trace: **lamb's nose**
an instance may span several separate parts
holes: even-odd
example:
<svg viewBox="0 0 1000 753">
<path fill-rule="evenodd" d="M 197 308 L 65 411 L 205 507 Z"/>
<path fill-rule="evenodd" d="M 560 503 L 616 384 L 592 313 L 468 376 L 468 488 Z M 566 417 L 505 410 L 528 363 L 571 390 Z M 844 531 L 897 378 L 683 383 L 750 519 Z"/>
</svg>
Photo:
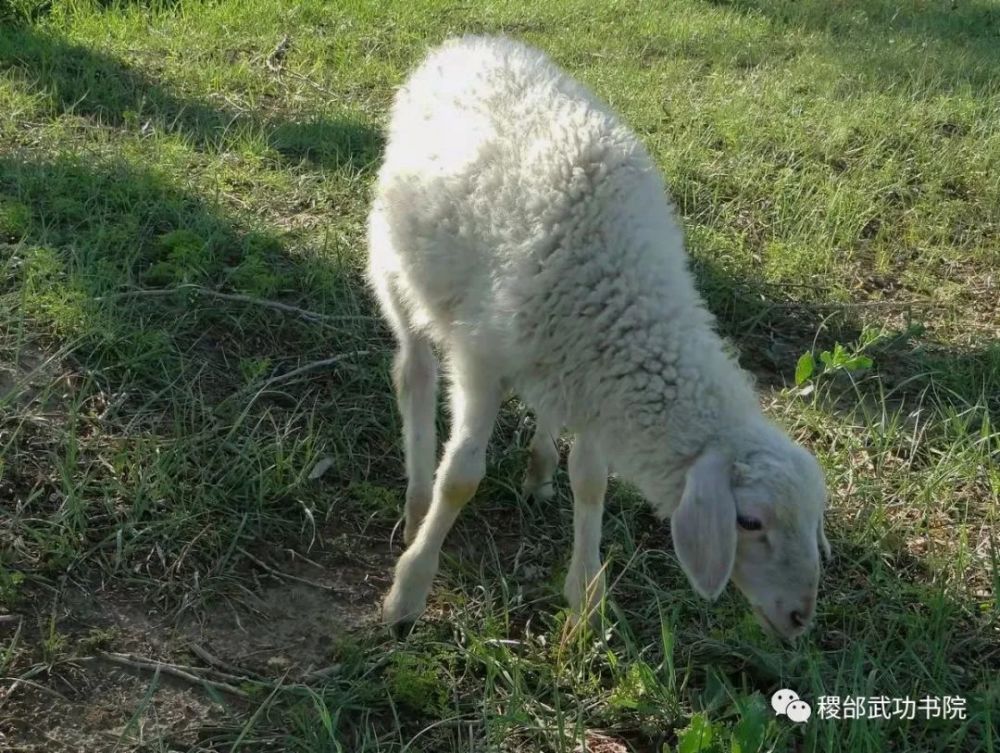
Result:
<svg viewBox="0 0 1000 753">
<path fill-rule="evenodd" d="M 790 615 L 791 624 L 797 628 L 804 627 L 808 621 L 808 617 L 798 610 L 793 610 Z"/>
</svg>

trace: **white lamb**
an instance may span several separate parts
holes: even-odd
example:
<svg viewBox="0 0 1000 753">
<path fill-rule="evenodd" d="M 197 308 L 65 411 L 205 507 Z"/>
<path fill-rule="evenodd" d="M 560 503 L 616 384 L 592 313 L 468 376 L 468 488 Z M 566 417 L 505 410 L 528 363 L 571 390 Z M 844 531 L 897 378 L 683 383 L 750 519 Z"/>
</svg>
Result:
<svg viewBox="0 0 1000 753">
<path fill-rule="evenodd" d="M 400 559 L 382 613 L 390 625 L 415 619 L 425 607 L 445 537 L 484 475 L 487 442 L 505 394 L 513 389 L 537 414 L 525 491 L 548 497 L 558 456 L 554 440 L 565 426 L 576 436 L 567 462 L 574 503 L 574 545 L 564 591 L 575 615 L 591 618 L 605 594 L 599 547 L 603 504 L 610 467 L 636 485 L 670 526 L 679 561 L 697 593 L 715 599 L 731 578 L 749 600 L 761 625 L 788 639 L 805 631 L 813 616 L 820 569 L 819 548 L 829 551 L 822 524 L 827 488 L 816 459 L 763 417 L 750 382 L 724 349 L 688 272 L 681 230 L 653 162 L 635 135 L 598 99 L 538 51 L 508 39 L 468 37 L 447 42 L 429 55 L 400 90 L 393 107 L 386 152 L 369 221 L 370 281 L 399 342 L 394 374 L 403 421 L 407 475 L 405 539 L 410 545 Z M 432 345 L 442 354 L 451 386 L 452 431 L 435 476 L 436 361 Z"/>
</svg>

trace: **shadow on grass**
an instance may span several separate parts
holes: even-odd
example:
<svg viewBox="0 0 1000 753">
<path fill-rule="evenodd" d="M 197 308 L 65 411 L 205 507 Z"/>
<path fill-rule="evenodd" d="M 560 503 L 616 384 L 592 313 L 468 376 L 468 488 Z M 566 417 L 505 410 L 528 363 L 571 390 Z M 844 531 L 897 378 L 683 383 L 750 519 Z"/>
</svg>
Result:
<svg viewBox="0 0 1000 753">
<path fill-rule="evenodd" d="M 75 642 L 94 611 L 63 610 L 60 582 L 99 582 L 113 594 L 132 586 L 146 605 L 165 599 L 172 611 L 232 599 L 233 585 L 253 570 L 236 550 L 262 541 L 268 556 L 283 543 L 305 551 L 301 527 L 322 525 L 328 513 L 344 504 L 344 489 L 363 474 L 399 474 L 393 455 L 398 432 L 384 429 L 393 407 L 386 364 L 355 256 L 310 247 L 176 185 L 170 176 L 117 159 L 26 158 L 0 155 L 0 501 L 0 600 L 3 611 L 23 614 L 25 629 L 4 662 L 4 673 L 28 671 L 46 640 L 43 624 L 58 632 L 63 655 L 94 651 Z M 168 295 L 133 293 L 188 285 L 299 306 L 332 319 L 309 320 L 248 301 L 221 300 L 184 291 Z M 8 708 L 19 727 L 44 729 L 47 704 L 21 706 L 23 693 Z M 303 365 L 340 355 L 343 361 L 271 387 L 266 383 Z M 76 708 L 89 706 L 89 696 L 48 676 L 42 681 L 70 695 Z M 320 481 L 307 478 L 319 457 L 338 458 Z M 355 594 L 316 592 L 316 598 L 335 601 Z M 337 534 L 353 532 L 353 521 L 338 520 Z M 41 616 L 41 601 L 51 606 L 56 617 Z M 350 557 L 353 540 L 344 540 L 341 554 Z"/>
<path fill-rule="evenodd" d="M 385 445 L 378 416 L 391 410 L 391 397 L 378 368 L 380 334 L 372 321 L 356 261 L 317 249 L 289 249 L 287 239 L 173 185 L 167 177 L 114 160 L 43 159 L 33 162 L 5 157 L 0 158 L 0 291 L 5 331 L 0 362 L 21 381 L 22 394 L 1 394 L 0 401 L 9 409 L 0 494 L 49 518 L 54 531 L 65 522 L 72 531 L 63 554 L 71 559 L 91 547 L 98 558 L 114 542 L 108 518 L 136 533 L 121 553 L 127 559 L 155 547 L 165 568 L 192 542 L 189 526 L 212 516 L 225 528 L 238 508 L 247 514 L 246 535 L 284 527 L 283 512 L 302 507 L 289 498 L 319 441 L 332 454 L 353 457 Z M 91 438 L 105 434 L 111 445 L 80 443 L 111 462 L 146 466 L 138 476 L 89 465 L 61 476 L 60 465 L 76 453 L 76 430 Z M 331 320 L 310 320 L 248 301 L 222 300 L 183 289 L 186 285 L 304 307 Z M 342 353 L 345 362 L 269 388 L 266 381 L 303 365 Z M 217 543 L 207 536 L 188 554 L 208 557 Z M 32 387 L 46 375 L 66 380 L 65 388 Z M 318 487 L 300 490 L 321 509 L 327 503 Z M 37 426 L 23 416 L 50 412 L 50 420 Z M 52 354 L 60 354 L 48 371 L 34 368 Z M 317 434 L 308 430 L 317 415 L 327 417 Z M 66 498 L 76 500 L 77 513 L 68 515 Z M 45 561 L 41 550 L 24 559 Z M 180 290 L 170 295 L 155 294 L 166 287 Z M 352 471 L 344 467 L 342 482 L 349 483 Z M 338 484 L 335 471 L 325 479 Z"/>
<path fill-rule="evenodd" d="M 915 304 L 910 306 L 888 301 L 872 304 L 817 304 L 786 297 L 778 287 L 770 289 L 752 281 L 737 280 L 711 263 L 701 262 L 694 264 L 697 281 L 717 317 L 721 331 L 739 345 L 741 364 L 755 374 L 762 386 L 779 387 L 794 385 L 797 360 L 808 351 L 817 358 L 822 351 L 832 351 L 837 344 L 869 356 L 874 362 L 868 375 L 879 378 L 847 382 L 828 408 L 848 411 L 867 397 L 876 402 L 889 398 L 894 405 L 931 396 L 939 406 L 949 406 L 960 412 L 977 407 L 985 410 L 995 424 L 1000 422 L 1000 341 L 987 340 L 970 349 L 956 348 L 925 337 L 925 329 L 936 309 Z"/>
<path fill-rule="evenodd" d="M 260 137 L 285 160 L 295 162 L 305 160 L 325 168 L 363 170 L 372 168 L 381 151 L 382 136 L 362 121 L 348 117 L 337 120 L 309 116 L 301 120 L 262 116 L 256 109 L 238 109 L 231 104 L 181 96 L 166 85 L 131 67 L 127 62 L 28 26 L 0 26 L 0 69 L 16 70 L 29 90 L 46 94 L 55 116 L 65 113 L 88 118 L 103 126 L 127 129 L 141 135 L 151 131 L 179 134 L 201 150 L 224 151 L 239 139 Z"/>
</svg>

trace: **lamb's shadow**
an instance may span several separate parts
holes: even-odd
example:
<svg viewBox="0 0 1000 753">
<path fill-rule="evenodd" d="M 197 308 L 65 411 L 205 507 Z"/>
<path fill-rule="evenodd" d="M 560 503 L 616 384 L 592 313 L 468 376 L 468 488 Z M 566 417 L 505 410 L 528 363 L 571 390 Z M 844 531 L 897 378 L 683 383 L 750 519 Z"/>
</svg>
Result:
<svg viewBox="0 0 1000 753">
<path fill-rule="evenodd" d="M 345 112 L 332 119 L 310 112 L 300 118 L 279 114 L 269 117 L 260 113 L 259 106 L 242 109 L 220 97 L 209 99 L 183 96 L 164 81 L 156 81 L 127 62 L 28 26 L 0 26 L 0 70 L 9 69 L 19 76 L 27 90 L 47 97 L 54 115 L 65 113 L 87 118 L 104 127 L 126 129 L 142 136 L 152 131 L 180 134 L 197 148 L 208 151 L 224 151 L 235 145 L 240 138 L 262 138 L 285 161 L 296 162 L 304 160 L 324 168 L 362 170 L 372 169 L 382 149 L 382 136 L 366 122 Z"/>
</svg>

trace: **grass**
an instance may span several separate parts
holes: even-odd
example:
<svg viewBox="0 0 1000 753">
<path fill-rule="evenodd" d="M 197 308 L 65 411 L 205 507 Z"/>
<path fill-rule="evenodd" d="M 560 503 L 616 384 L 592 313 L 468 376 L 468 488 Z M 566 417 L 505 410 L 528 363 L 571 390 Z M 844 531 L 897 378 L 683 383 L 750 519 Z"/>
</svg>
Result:
<svg viewBox="0 0 1000 753">
<path fill-rule="evenodd" d="M 0 6 L 0 559 L 0 610 L 17 618 L 0 649 L 0 676 L 23 680 L 6 698 L 0 733 L 16 743 L 58 712 L 72 719 L 99 696 L 85 669 L 99 650 L 150 650 L 149 638 L 73 601 L 72 593 L 158 610 L 167 620 L 234 609 L 250 621 L 267 562 L 315 559 L 339 585 L 314 594 L 329 609 L 331 642 L 309 658 L 333 671 L 309 680 L 302 655 L 248 687 L 250 702 L 216 697 L 227 723 L 188 722 L 189 738 L 143 729 L 142 720 L 168 691 L 157 674 L 120 701 L 121 722 L 87 749 L 354 751 L 575 750 L 583 737 L 601 751 L 996 751 L 998 744 L 1000 449 L 1000 86 L 1000 8 L 987 2 L 679 0 L 671 3 L 369 3 L 8 1 Z M 618 109 L 646 142 L 673 188 L 704 293 L 759 382 L 768 411 L 819 454 L 834 492 L 828 527 L 836 555 L 824 578 L 816 628 L 793 649 L 765 638 L 733 592 L 709 606 L 692 595 L 669 549 L 668 535 L 627 487 L 613 484 L 604 528 L 612 591 L 609 632 L 599 639 L 563 642 L 560 588 L 573 527 L 564 477 L 557 504 L 515 503 L 527 433 L 523 411 L 512 403 L 496 433 L 488 480 L 451 537 L 429 616 L 401 643 L 370 622 L 349 620 L 345 604 L 372 614 L 387 578 L 402 490 L 399 430 L 388 374 L 392 345 L 362 284 L 365 212 L 392 90 L 432 43 L 461 32 L 507 32 L 539 45 Z M 813 720 L 799 727 L 772 715 L 767 699 L 784 686 L 814 703 L 821 696 L 964 696 L 965 720 Z M 818 368 L 802 386 L 793 384 L 798 357 L 839 345 L 873 360 L 863 371 Z M 155 644 L 162 660 L 190 663 L 176 646 Z M 333 356 L 337 363 L 281 379 L 296 368 Z M 233 628 L 233 650 L 248 637 Z"/>
</svg>

